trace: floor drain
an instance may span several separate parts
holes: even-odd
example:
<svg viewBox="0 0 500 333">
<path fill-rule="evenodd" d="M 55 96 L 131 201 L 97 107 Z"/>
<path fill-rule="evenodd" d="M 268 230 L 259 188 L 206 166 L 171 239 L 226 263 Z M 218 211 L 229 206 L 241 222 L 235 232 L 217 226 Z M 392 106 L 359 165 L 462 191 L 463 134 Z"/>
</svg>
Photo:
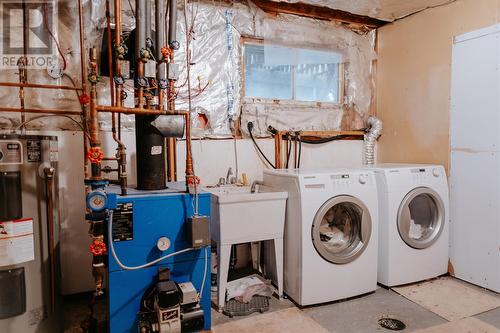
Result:
<svg viewBox="0 0 500 333">
<path fill-rule="evenodd" d="M 391 318 L 380 318 L 378 322 L 381 327 L 391 330 L 396 331 L 400 331 L 405 329 L 406 325 L 401 321 L 397 319 Z"/>
</svg>

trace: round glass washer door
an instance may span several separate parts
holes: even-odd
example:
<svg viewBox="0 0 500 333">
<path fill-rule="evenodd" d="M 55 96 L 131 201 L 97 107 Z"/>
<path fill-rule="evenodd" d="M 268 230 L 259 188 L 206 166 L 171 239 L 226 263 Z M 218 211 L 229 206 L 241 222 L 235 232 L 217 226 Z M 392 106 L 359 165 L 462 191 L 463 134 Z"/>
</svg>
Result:
<svg viewBox="0 0 500 333">
<path fill-rule="evenodd" d="M 332 263 L 339 264 L 344 264 L 352 262 L 362 254 L 366 248 L 371 237 L 372 225 L 371 217 L 367 208 L 362 201 L 354 197 L 345 195 L 332 198 L 323 204 L 316 214 L 312 227 L 312 240 L 315 248 L 322 258 Z"/>
<path fill-rule="evenodd" d="M 415 249 L 423 249 L 429 247 L 437 241 L 444 227 L 444 204 L 438 193 L 431 189 L 425 187 L 421 187 L 413 190 L 407 194 L 400 205 L 397 222 L 398 230 L 401 237 L 406 244 Z"/>
</svg>

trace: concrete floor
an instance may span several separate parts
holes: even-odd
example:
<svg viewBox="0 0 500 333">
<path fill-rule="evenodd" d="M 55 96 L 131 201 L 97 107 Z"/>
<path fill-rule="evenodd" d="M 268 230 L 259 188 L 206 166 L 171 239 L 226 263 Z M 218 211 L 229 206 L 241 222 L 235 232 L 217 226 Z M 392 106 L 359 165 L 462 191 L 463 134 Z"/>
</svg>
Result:
<svg viewBox="0 0 500 333">
<path fill-rule="evenodd" d="M 395 318 L 404 322 L 407 327 L 401 332 L 414 332 L 430 328 L 434 332 L 459 332 L 454 329 L 449 329 L 446 324 L 441 329 L 442 325 L 449 322 L 445 319 L 391 290 L 379 287 L 374 293 L 342 301 L 319 305 L 300 309 L 302 313 L 310 317 L 328 331 L 333 333 L 386 332 L 392 332 L 378 325 L 378 319 L 385 317 Z M 82 332 L 78 323 L 83 320 L 88 312 L 86 304 L 89 298 L 88 294 L 67 298 L 65 324 L 66 332 L 71 333 Z M 487 324 L 489 329 L 466 330 L 462 332 L 479 333 L 500 333 L 500 307 L 490 310 L 473 316 L 474 322 Z M 256 313 L 246 317 L 238 317 L 230 318 L 212 309 L 212 326 L 222 325 L 246 318 L 259 316 L 262 314 Z M 294 303 L 287 299 L 279 300 L 273 297 L 270 302 L 270 313 L 296 307 Z M 96 314 L 100 321 L 105 321 L 104 304 L 98 304 Z M 500 298 L 499 295 L 474 286 L 482 293 L 490 294 Z M 276 329 L 270 331 L 277 332 Z"/>
</svg>

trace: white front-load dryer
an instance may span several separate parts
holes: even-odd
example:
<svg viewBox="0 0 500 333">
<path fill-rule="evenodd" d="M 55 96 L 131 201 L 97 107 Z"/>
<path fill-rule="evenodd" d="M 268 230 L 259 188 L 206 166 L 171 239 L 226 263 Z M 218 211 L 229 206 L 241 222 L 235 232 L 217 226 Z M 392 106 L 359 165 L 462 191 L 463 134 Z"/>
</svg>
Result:
<svg viewBox="0 0 500 333">
<path fill-rule="evenodd" d="M 431 165 L 379 164 L 368 169 L 374 171 L 377 180 L 379 193 L 379 246 L 378 269 L 378 282 L 386 286 L 393 286 L 411 283 L 428 279 L 447 273 L 448 267 L 449 235 L 449 203 L 447 178 L 443 166 Z"/>
<path fill-rule="evenodd" d="M 374 174 L 370 171 L 359 171 L 335 169 L 321 170 L 264 170 L 264 184 L 289 192 L 287 204 L 284 239 L 284 292 L 299 305 L 304 306 L 343 299 L 375 291 L 377 284 L 378 213 L 377 191 Z"/>
</svg>

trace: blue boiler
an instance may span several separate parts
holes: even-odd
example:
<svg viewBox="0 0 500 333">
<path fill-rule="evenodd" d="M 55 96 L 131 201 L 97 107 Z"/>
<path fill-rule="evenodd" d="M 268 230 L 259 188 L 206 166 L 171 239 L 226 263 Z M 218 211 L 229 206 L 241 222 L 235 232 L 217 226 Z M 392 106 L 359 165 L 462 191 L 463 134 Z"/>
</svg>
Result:
<svg viewBox="0 0 500 333">
<path fill-rule="evenodd" d="M 139 191 L 130 189 L 127 197 L 114 193 L 114 186 L 108 188 L 108 208 L 113 211 L 112 231 L 115 253 L 124 266 L 139 266 L 169 254 L 192 247 L 187 220 L 194 215 L 194 196 L 184 192 L 184 183 L 169 183 L 169 189 L 160 191 Z M 151 287 L 158 283 L 159 272 L 168 267 L 169 279 L 177 285 L 179 290 L 184 288 L 184 283 L 190 283 L 199 294 L 203 290 L 198 299 L 198 312 L 202 319 L 203 330 L 210 330 L 211 325 L 210 308 L 210 247 L 206 246 L 170 257 L 150 267 L 134 270 L 125 270 L 120 267 L 111 252 L 108 238 L 108 293 L 109 333 L 140 332 L 142 305 L 145 301 L 144 296 Z M 199 215 L 210 216 L 210 194 L 201 192 L 199 196 Z M 178 328 L 174 326 L 167 326 L 166 332 L 176 332 Z M 159 240 L 168 248 L 164 251 L 160 251 Z M 168 319 L 170 315 L 166 313 L 159 316 Z M 191 330 L 183 327 L 182 332 Z M 185 291 L 184 298 L 189 293 Z M 205 275 L 205 282 L 202 286 Z"/>
</svg>

